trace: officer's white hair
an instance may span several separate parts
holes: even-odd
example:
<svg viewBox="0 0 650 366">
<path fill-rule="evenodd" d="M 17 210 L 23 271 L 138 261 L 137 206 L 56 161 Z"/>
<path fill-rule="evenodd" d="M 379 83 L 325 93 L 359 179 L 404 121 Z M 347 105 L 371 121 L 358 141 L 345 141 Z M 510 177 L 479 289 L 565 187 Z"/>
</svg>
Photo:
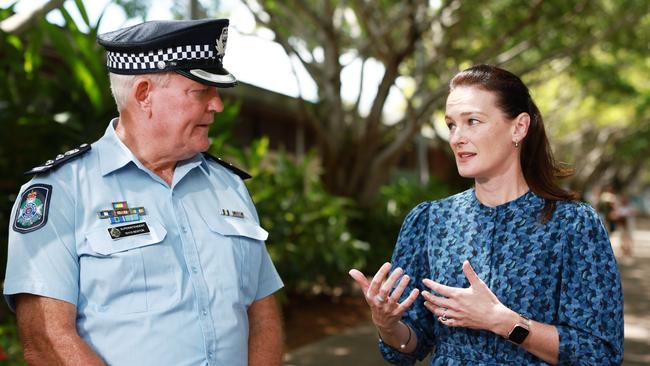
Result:
<svg viewBox="0 0 650 366">
<path fill-rule="evenodd" d="M 123 75 L 121 74 L 109 73 L 110 86 L 112 94 L 117 106 L 118 112 L 121 112 L 126 107 L 131 90 L 136 80 L 140 78 L 147 78 L 155 84 L 160 86 L 165 87 L 169 84 L 169 80 L 170 72 L 166 72 L 162 73 L 158 73 L 139 75 Z"/>
</svg>

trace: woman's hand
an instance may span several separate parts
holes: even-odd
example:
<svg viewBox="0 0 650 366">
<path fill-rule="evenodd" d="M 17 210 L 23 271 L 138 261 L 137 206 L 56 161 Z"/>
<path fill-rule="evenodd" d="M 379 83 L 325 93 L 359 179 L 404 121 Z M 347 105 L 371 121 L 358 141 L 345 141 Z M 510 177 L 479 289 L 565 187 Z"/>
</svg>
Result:
<svg viewBox="0 0 650 366">
<path fill-rule="evenodd" d="M 502 304 L 475 272 L 469 262 L 465 261 L 462 267 L 464 273 L 470 284 L 470 288 L 459 288 L 446 286 L 429 279 L 423 279 L 424 285 L 442 296 L 436 296 L 427 291 L 422 292 L 425 301 L 424 306 L 437 316 L 439 321 L 446 326 L 488 330 L 503 336 L 509 327 L 506 320 L 512 317 L 513 312 Z"/>
<path fill-rule="evenodd" d="M 370 282 L 363 273 L 355 269 L 350 270 L 349 274 L 360 286 L 365 296 L 365 299 L 371 310 L 373 322 L 381 332 L 395 333 L 400 319 L 405 311 L 409 308 L 419 295 L 419 289 L 413 289 L 407 298 L 401 303 L 398 302 L 410 280 L 409 276 L 404 274 L 401 268 L 395 269 L 391 275 L 386 279 L 391 267 L 391 263 L 384 263 L 375 275 Z M 399 284 L 391 291 L 399 279 Z"/>
</svg>

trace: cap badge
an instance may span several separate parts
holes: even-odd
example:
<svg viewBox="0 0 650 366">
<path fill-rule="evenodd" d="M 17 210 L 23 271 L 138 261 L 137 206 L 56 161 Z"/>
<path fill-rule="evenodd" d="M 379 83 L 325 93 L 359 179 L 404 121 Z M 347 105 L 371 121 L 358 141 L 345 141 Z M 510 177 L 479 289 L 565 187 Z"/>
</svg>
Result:
<svg viewBox="0 0 650 366">
<path fill-rule="evenodd" d="M 111 224 L 114 224 L 128 222 L 135 222 L 140 220 L 142 215 L 147 215 L 144 207 L 129 208 L 126 201 L 122 201 L 118 202 L 112 202 L 113 210 L 102 210 L 98 212 L 98 217 L 101 219 L 110 219 Z"/>
<path fill-rule="evenodd" d="M 217 56 L 221 58 L 225 55 L 225 51 L 227 42 L 228 34 L 228 28 L 224 27 L 219 37 L 216 41 L 216 46 Z"/>
</svg>

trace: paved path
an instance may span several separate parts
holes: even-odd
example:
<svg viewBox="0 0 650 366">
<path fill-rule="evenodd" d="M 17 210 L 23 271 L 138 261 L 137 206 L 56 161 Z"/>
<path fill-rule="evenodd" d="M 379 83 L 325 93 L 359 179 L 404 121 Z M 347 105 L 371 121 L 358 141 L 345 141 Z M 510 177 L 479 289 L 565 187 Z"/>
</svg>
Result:
<svg viewBox="0 0 650 366">
<path fill-rule="evenodd" d="M 624 366 L 650 366 L 650 230 L 637 230 L 634 234 L 635 243 L 634 252 L 635 259 L 633 263 L 625 264 L 619 259 L 619 267 L 622 277 L 625 302 L 625 355 Z M 303 347 L 285 356 L 285 366 L 371 366 L 387 364 L 381 357 L 377 349 L 376 334 L 373 324 L 369 323 Z M 615 232 L 612 236 L 612 244 L 616 254 L 620 259 L 619 238 Z M 425 362 L 417 365 L 425 365 Z"/>
</svg>

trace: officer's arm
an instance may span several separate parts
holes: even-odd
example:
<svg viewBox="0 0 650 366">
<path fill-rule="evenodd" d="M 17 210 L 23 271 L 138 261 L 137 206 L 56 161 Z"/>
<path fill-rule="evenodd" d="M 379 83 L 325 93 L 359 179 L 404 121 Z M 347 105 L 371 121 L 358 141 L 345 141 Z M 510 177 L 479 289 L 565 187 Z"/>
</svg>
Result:
<svg viewBox="0 0 650 366">
<path fill-rule="evenodd" d="M 19 333 L 23 345 L 25 360 L 31 365 L 105 365 L 101 359 L 78 335 L 76 329 L 76 307 L 68 302 L 30 294 L 15 294 L 17 320 Z"/>
<path fill-rule="evenodd" d="M 259 366 L 263 365 L 276 366 L 280 366 L 282 362 L 282 354 L 283 334 L 280 313 L 274 296 L 270 295 L 254 302 L 248 307 L 249 329 L 249 340 L 248 344 L 249 362 L 249 366 Z"/>
</svg>

